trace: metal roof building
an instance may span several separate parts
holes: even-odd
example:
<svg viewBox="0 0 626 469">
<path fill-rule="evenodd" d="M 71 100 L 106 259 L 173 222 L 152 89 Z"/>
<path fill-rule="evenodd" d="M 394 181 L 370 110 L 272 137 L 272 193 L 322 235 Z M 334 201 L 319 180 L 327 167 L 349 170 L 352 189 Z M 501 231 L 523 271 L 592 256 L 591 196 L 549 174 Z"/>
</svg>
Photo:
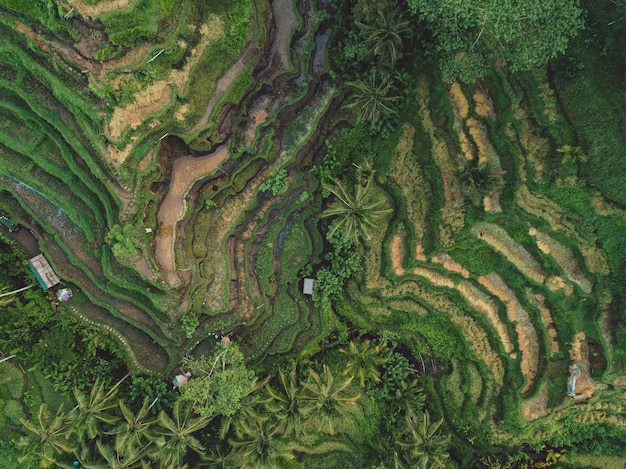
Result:
<svg viewBox="0 0 626 469">
<path fill-rule="evenodd" d="M 303 293 L 308 295 L 312 295 L 314 286 L 314 279 L 310 278 L 305 278 L 304 280 L 303 289 Z"/>
<path fill-rule="evenodd" d="M 40 253 L 40 254 L 32 258 L 28 261 L 28 265 L 35 276 L 38 282 L 44 291 L 57 284 L 61 281 L 55 273 L 44 255 Z"/>
</svg>

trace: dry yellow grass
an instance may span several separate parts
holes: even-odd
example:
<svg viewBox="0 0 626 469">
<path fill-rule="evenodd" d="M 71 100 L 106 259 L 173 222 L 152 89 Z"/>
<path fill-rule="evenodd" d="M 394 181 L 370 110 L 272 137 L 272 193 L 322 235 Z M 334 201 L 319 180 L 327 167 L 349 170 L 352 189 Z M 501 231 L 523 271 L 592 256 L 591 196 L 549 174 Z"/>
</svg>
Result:
<svg viewBox="0 0 626 469">
<path fill-rule="evenodd" d="M 485 363 L 490 372 L 490 377 L 498 388 L 502 388 L 504 372 L 502 361 L 496 352 L 490 346 L 488 336 L 484 330 L 480 328 L 472 318 L 465 316 L 455 316 L 452 317 L 454 322 L 462 328 L 464 335 L 470 346 L 471 351 L 480 359 Z"/>
<path fill-rule="evenodd" d="M 461 88 L 459 82 L 454 82 L 451 86 L 449 93 L 452 102 L 456 111 L 459 115 L 463 119 L 467 118 L 469 111 L 469 105 L 468 101 Z"/>
<path fill-rule="evenodd" d="M 510 237 L 504 229 L 492 223 L 478 223 L 472 227 L 471 233 L 475 236 L 488 244 L 494 249 L 500 253 L 518 269 L 523 275 L 537 283 L 543 283 L 545 278 L 541 267 L 537 261 L 530 255 L 526 249 Z"/>
<path fill-rule="evenodd" d="M 531 387 L 533 383 L 537 372 L 538 364 L 539 345 L 537 335 L 529 316 L 517 299 L 514 293 L 497 273 L 492 273 L 486 276 L 482 276 L 478 279 L 480 284 L 484 286 L 488 291 L 500 299 L 506 305 L 508 320 L 515 324 L 518 340 L 518 345 L 522 355 L 520 365 L 521 371 L 527 380 L 522 392 L 523 393 L 527 392 Z"/>
<path fill-rule="evenodd" d="M 551 353 L 557 353 L 560 349 L 557 339 L 557 332 L 554 325 L 549 308 L 548 309 L 545 303 L 545 297 L 540 294 L 534 294 L 529 288 L 526 293 L 529 300 L 540 312 L 542 321 L 547 331 L 550 348 Z"/>
<path fill-rule="evenodd" d="M 112 140 L 118 140 L 128 130 L 134 130 L 144 123 L 150 122 L 151 117 L 159 114 L 165 110 L 173 101 L 174 96 L 181 95 L 185 92 L 192 70 L 200 60 L 204 59 L 206 49 L 221 39 L 225 33 L 223 20 L 218 15 L 210 15 L 206 23 L 200 28 L 198 45 L 192 51 L 184 66 L 180 69 L 171 69 L 165 79 L 156 81 L 144 89 L 136 93 L 134 102 L 123 107 L 116 107 L 113 111 L 111 118 L 108 124 L 109 136 Z M 189 104 L 184 104 L 179 108 L 173 111 L 173 117 L 179 121 L 183 120 L 189 109 Z M 122 163 L 129 152 L 124 151 L 118 151 L 111 157 L 118 163 Z M 113 85 L 119 85 L 122 74 L 110 79 L 109 83 Z"/>
<path fill-rule="evenodd" d="M 552 411 L 547 407 L 548 399 L 548 395 L 547 388 L 544 381 L 540 386 L 539 390 L 534 397 L 522 403 L 522 415 L 526 421 L 532 421 L 549 414 Z"/>
<path fill-rule="evenodd" d="M 481 116 L 486 117 L 494 113 L 493 108 L 493 103 L 491 99 L 488 95 L 485 89 L 480 86 L 476 85 L 474 94 L 475 110 L 476 114 Z"/>
<path fill-rule="evenodd" d="M 478 160 L 479 164 L 489 162 L 489 155 L 487 146 L 486 135 L 484 128 L 480 122 L 473 118 L 469 118 L 466 122 L 468 126 L 470 134 L 476 146 L 478 155 Z"/>
<path fill-rule="evenodd" d="M 404 237 L 402 233 L 398 231 L 395 234 L 390 244 L 390 253 L 392 265 L 392 270 L 394 274 L 400 276 L 404 275 L 405 271 L 402 265 L 403 253 Z"/>
<path fill-rule="evenodd" d="M 124 131 L 129 129 L 134 130 L 148 120 L 149 116 L 158 114 L 170 104 L 172 96 L 172 91 L 170 86 L 166 80 L 160 80 L 155 82 L 146 89 L 141 91 L 136 94 L 134 102 L 124 107 L 116 107 L 108 124 L 109 130 L 109 136 L 114 140 L 119 140 Z"/>
<path fill-rule="evenodd" d="M 186 104 L 181 105 L 175 112 L 173 116 L 177 121 L 182 122 L 185 120 L 185 115 L 189 112 L 190 108 L 189 103 L 184 103 Z"/>
<path fill-rule="evenodd" d="M 502 209 L 499 198 L 499 194 L 495 193 L 495 192 L 489 195 L 485 195 L 483 198 L 483 202 L 484 210 L 489 213 L 502 213 Z"/>
<path fill-rule="evenodd" d="M 451 272 L 459 274 L 465 278 L 469 278 L 470 274 L 468 270 L 460 264 L 452 259 L 449 254 L 445 253 L 440 253 L 432 257 L 432 261 L 443 266 L 447 270 Z"/>
<path fill-rule="evenodd" d="M 458 134 L 459 139 L 461 148 L 463 154 L 467 160 L 473 160 L 475 157 L 474 152 L 474 148 L 468 138 L 466 133 L 461 129 Z"/>
<path fill-rule="evenodd" d="M 426 183 L 422 174 L 422 170 L 418 164 L 413 150 L 415 130 L 410 124 L 404 124 L 402 128 L 402 133 L 396 149 L 396 154 L 391 167 L 388 173 L 389 178 L 400 188 L 406 204 L 407 216 L 414 228 L 417 239 L 421 239 L 425 233 L 426 219 L 426 215 L 428 207 L 427 202 L 430 195 L 429 187 Z"/>
<path fill-rule="evenodd" d="M 544 114 L 550 123 L 556 122 L 559 113 L 558 109 L 558 105 L 554 91 L 551 87 L 549 82 L 543 82 L 539 87 L 540 94 L 542 98 L 544 105 Z"/>
<path fill-rule="evenodd" d="M 95 19 L 102 15 L 112 11 L 115 11 L 126 7 L 136 0 L 111 0 L 101 1 L 95 4 L 89 4 L 82 0 L 66 0 L 69 5 L 78 12 L 81 16 Z"/>
<path fill-rule="evenodd" d="M 434 286 L 439 287 L 443 287 L 453 289 L 455 288 L 455 283 L 451 278 L 447 277 L 423 267 L 415 267 L 413 270 L 413 274 L 414 274 L 427 279 Z"/>
<path fill-rule="evenodd" d="M 559 265 L 569 280 L 577 284 L 585 293 L 590 294 L 592 286 L 591 283 L 582 272 L 574 254 L 569 248 L 563 245 L 548 235 L 533 228 L 529 233 L 536 238 L 537 245 L 542 252 L 550 255 Z"/>
<path fill-rule="evenodd" d="M 211 45 L 217 42 L 225 36 L 225 28 L 224 21 L 218 15 L 210 14 L 206 22 L 202 24 L 199 31 L 200 35 L 200 39 L 197 45 L 191 52 L 190 56 L 186 61 L 184 66 L 180 70 L 173 69 L 170 71 L 168 81 L 176 86 L 177 91 L 180 95 L 185 91 L 192 70 L 200 60 L 204 59 L 206 49 Z"/>
<path fill-rule="evenodd" d="M 479 313 L 483 314 L 490 324 L 496 331 L 498 335 L 506 353 L 509 354 L 513 351 L 513 349 L 506 325 L 500 319 L 497 308 L 489 296 L 478 289 L 468 282 L 461 282 L 458 287 L 458 290 L 470 306 Z"/>
<path fill-rule="evenodd" d="M 564 292 L 568 296 L 573 293 L 573 285 L 566 283 L 564 279 L 558 276 L 551 276 L 546 279 L 546 285 L 551 291 L 555 292 L 560 290 Z"/>
<path fill-rule="evenodd" d="M 423 244 L 419 243 L 416 245 L 415 254 L 415 260 L 423 262 L 427 262 L 427 258 L 424 254 L 424 249 Z"/>
<path fill-rule="evenodd" d="M 527 129 L 519 133 L 519 140 L 526 151 L 528 160 L 534 168 L 538 180 L 542 181 L 545 169 L 543 162 L 549 150 L 549 143 L 547 139 L 534 134 L 532 129 Z"/>
</svg>

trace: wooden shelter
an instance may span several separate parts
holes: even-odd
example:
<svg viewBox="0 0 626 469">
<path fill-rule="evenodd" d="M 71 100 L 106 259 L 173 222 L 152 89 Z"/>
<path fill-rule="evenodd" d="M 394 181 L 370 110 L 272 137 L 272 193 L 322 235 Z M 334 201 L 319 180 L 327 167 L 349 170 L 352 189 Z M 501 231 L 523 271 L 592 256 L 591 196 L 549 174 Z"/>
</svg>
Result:
<svg viewBox="0 0 626 469">
<path fill-rule="evenodd" d="M 40 253 L 28 261 L 28 266 L 35 276 L 38 282 L 44 291 L 58 284 L 60 280 L 43 254 Z"/>
</svg>

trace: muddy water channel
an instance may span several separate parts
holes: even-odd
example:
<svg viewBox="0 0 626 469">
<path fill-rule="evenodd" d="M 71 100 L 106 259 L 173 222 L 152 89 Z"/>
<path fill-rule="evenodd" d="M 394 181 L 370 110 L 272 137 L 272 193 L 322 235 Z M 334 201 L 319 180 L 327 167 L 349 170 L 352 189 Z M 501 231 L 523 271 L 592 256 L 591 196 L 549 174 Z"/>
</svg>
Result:
<svg viewBox="0 0 626 469">
<path fill-rule="evenodd" d="M 176 239 L 176 225 L 185 214 L 186 208 L 185 197 L 195 182 L 213 173 L 218 167 L 223 162 L 228 158 L 228 150 L 224 145 L 204 157 L 183 156 L 175 160 L 172 169 L 172 177 L 168 191 L 160 207 L 158 214 L 158 226 L 155 247 L 155 256 L 164 277 L 170 285 L 176 287 L 180 282 L 177 272 L 174 255 L 174 246 Z"/>
</svg>

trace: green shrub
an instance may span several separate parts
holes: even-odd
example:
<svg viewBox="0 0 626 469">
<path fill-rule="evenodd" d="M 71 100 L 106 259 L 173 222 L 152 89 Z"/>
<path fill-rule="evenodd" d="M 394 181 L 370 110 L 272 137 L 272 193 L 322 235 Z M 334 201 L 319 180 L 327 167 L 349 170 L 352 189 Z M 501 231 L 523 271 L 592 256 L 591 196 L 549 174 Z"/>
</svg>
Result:
<svg viewBox="0 0 626 469">
<path fill-rule="evenodd" d="M 21 425 L 20 419 L 25 418 L 25 414 L 21 404 L 18 400 L 8 400 L 3 409 L 3 414 L 12 424 L 17 425 Z"/>
<path fill-rule="evenodd" d="M 19 399 L 22 395 L 24 387 L 24 377 L 20 370 L 10 362 L 0 363 L 0 376 L 3 380 L 6 379 L 6 383 L 0 385 L 0 389 L 4 388 L 4 392 L 0 392 L 0 396 L 15 399 Z"/>
</svg>

